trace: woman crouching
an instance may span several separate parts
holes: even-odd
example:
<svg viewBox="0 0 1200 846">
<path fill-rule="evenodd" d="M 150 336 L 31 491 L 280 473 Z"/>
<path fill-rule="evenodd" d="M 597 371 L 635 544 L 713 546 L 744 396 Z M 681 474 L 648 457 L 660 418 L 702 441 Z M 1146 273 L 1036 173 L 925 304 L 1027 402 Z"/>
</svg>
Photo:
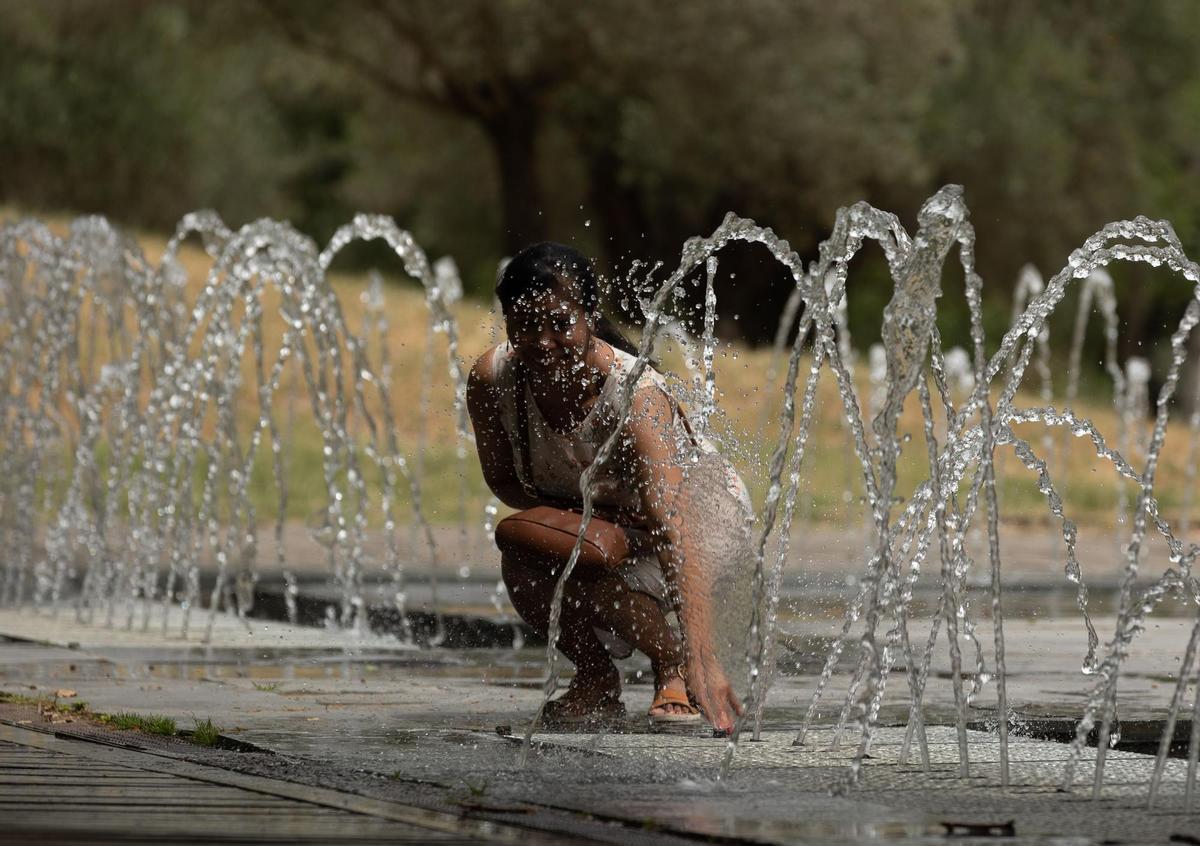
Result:
<svg viewBox="0 0 1200 846">
<path fill-rule="evenodd" d="M 648 716 L 655 722 L 695 722 L 704 715 L 716 729 L 729 731 L 741 708 L 721 659 L 741 639 L 718 636 L 739 624 L 718 626 L 715 602 L 721 574 L 742 566 L 749 548 L 750 507 L 746 489 L 736 472 L 692 426 L 656 371 L 647 367 L 636 384 L 632 407 L 611 455 L 595 472 L 592 559 L 578 563 L 565 588 L 558 647 L 575 665 L 576 673 L 566 693 L 546 706 L 545 720 L 559 724 L 605 722 L 624 719 L 620 675 L 612 660 L 639 650 L 651 660 L 656 691 Z M 497 287 L 508 339 L 479 356 L 470 373 L 467 398 L 485 481 L 498 498 L 521 513 L 502 521 L 497 532 L 503 579 L 515 609 L 530 626 L 545 637 L 553 594 L 579 525 L 580 478 L 617 425 L 616 403 L 623 376 L 633 366 L 635 350 L 600 313 L 597 280 L 587 260 L 569 247 L 547 243 L 527 247 L 508 264 Z M 680 631 L 667 617 L 674 610 Z"/>
</svg>

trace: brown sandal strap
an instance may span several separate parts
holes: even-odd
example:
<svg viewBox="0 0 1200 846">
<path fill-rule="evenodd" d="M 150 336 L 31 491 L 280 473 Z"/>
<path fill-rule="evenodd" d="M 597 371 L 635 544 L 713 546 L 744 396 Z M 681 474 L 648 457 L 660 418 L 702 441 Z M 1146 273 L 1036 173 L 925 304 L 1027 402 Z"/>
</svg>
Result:
<svg viewBox="0 0 1200 846">
<path fill-rule="evenodd" d="M 669 689 L 664 689 L 656 692 L 656 695 L 650 707 L 650 710 L 664 707 L 668 705 L 675 705 L 684 707 L 688 709 L 690 713 L 700 713 L 699 708 L 694 705 L 686 694 L 681 694 Z"/>
</svg>

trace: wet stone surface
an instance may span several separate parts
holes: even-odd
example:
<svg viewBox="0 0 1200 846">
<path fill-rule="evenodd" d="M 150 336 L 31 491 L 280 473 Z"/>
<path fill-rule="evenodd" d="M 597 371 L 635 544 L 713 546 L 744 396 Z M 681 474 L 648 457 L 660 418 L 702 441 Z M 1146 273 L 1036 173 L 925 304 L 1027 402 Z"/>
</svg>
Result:
<svg viewBox="0 0 1200 846">
<path fill-rule="evenodd" d="M 1067 746 L 1018 735 L 1010 745 L 1011 785 L 1000 789 L 997 742 L 990 732 L 970 731 L 970 775 L 960 779 L 948 681 L 933 683 L 928 705 L 930 769 L 920 769 L 915 747 L 908 765 L 897 764 L 905 717 L 903 676 L 898 674 L 857 787 L 840 797 L 829 794 L 853 757 L 858 736 L 850 729 L 836 750 L 831 743 L 840 697 L 831 691 L 803 747 L 792 746 L 817 671 L 784 676 L 775 687 L 760 743 L 744 738 L 727 781 L 716 778 L 728 742 L 698 728 L 651 734 L 642 717 L 652 695 L 646 666 L 625 661 L 625 699 L 630 715 L 622 731 L 597 734 L 540 731 L 528 766 L 521 768 L 519 738 L 539 700 L 544 654 L 541 650 L 411 650 L 371 643 L 325 650 L 309 646 L 252 648 L 151 645 L 104 645 L 102 628 L 87 648 L 74 649 L 14 640 L 0 641 L 0 691 L 37 697 L 68 686 L 96 712 L 165 713 L 186 729 L 197 719 L 213 718 L 225 736 L 278 752 L 272 771 L 300 766 L 336 782 L 337 773 L 362 773 L 368 784 L 396 781 L 493 807 L 527 804 L 580 817 L 610 818 L 657 831 L 785 843 L 890 841 L 938 843 L 955 831 L 954 843 L 989 840 L 987 828 L 1013 822 L 1017 842 L 1159 842 L 1200 829 L 1200 805 L 1185 813 L 1181 792 L 1186 760 L 1169 760 L 1156 810 L 1147 812 L 1145 798 L 1153 759 L 1119 749 L 1110 751 L 1101 801 L 1090 801 L 1093 749 L 1084 752 L 1071 792 L 1060 791 Z M 1031 643 L 1026 660 L 1014 650 L 1009 700 L 1039 705 L 1042 713 L 1076 714 L 1088 680 L 1079 674 L 1074 635 L 1036 623 L 1031 634 L 1015 626 L 1009 637 Z M 1145 671 L 1122 681 L 1131 701 L 1127 717 L 1161 715 L 1173 685 L 1154 680 L 1170 670 L 1146 660 Z M 993 718 L 987 686 L 972 710 L 980 727 Z M 1176 634 L 1166 619 L 1164 629 L 1149 631 L 1143 649 Z"/>
</svg>

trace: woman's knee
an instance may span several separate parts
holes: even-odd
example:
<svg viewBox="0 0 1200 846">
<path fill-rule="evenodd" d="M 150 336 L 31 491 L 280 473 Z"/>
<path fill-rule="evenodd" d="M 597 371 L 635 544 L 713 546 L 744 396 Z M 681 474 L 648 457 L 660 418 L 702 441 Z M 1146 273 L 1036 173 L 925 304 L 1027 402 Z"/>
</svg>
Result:
<svg viewBox="0 0 1200 846">
<path fill-rule="evenodd" d="M 506 586 L 511 591 L 517 587 L 534 588 L 539 586 L 548 579 L 537 564 L 523 556 L 505 553 L 501 557 L 501 576 Z"/>
</svg>

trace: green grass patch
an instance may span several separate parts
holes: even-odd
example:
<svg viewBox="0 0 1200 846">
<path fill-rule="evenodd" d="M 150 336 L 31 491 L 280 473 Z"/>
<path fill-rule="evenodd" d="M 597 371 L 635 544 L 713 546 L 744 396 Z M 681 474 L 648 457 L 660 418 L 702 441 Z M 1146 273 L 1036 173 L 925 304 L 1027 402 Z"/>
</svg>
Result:
<svg viewBox="0 0 1200 846">
<path fill-rule="evenodd" d="M 140 731 L 144 733 L 171 737 L 179 734 L 176 722 L 173 718 L 162 715 L 147 715 L 130 712 L 122 712 L 113 714 L 93 713 L 85 700 L 65 701 L 54 696 L 30 695 L 12 692 L 0 691 L 0 703 L 37 707 L 41 713 L 52 713 L 63 715 L 83 716 L 113 728 L 125 731 Z M 188 738 L 199 745 L 212 746 L 218 742 L 221 729 L 210 719 L 200 720 L 195 718 L 195 728 Z"/>
<path fill-rule="evenodd" d="M 212 722 L 211 718 L 207 718 L 202 721 L 194 717 L 195 726 L 189 738 L 191 742 L 201 746 L 212 747 L 219 741 L 221 729 Z"/>
<path fill-rule="evenodd" d="M 34 706 L 51 701 L 42 697 L 31 697 L 26 695 L 8 692 L 0 692 L 0 703 Z"/>
<path fill-rule="evenodd" d="M 31 696 L 9 692 L 0 692 L 0 703 L 21 705 L 38 708 L 44 711 L 51 711 L 63 714 L 82 714 L 89 711 L 88 703 L 82 700 L 70 701 L 63 701 L 54 696 Z"/>
<path fill-rule="evenodd" d="M 177 734 L 177 726 L 174 719 L 160 715 L 144 715 L 126 712 L 106 716 L 102 721 L 120 730 L 136 730 L 151 734 L 166 736 L 173 736 Z"/>
<path fill-rule="evenodd" d="M 471 798 L 481 798 L 486 796 L 491 782 L 486 778 L 479 781 L 464 778 L 464 783 Z"/>
</svg>

